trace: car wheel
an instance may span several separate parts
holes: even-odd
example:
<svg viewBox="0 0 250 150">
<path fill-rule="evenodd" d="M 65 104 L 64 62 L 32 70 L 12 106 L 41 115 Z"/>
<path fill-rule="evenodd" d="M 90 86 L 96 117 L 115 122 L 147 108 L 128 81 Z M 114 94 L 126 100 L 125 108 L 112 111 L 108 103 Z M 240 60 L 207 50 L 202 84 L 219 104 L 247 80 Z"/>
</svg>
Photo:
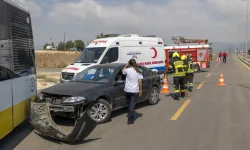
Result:
<svg viewBox="0 0 250 150">
<path fill-rule="evenodd" d="M 159 101 L 159 89 L 155 86 L 153 87 L 152 87 L 149 97 L 149 103 L 152 105 L 154 105 L 158 103 Z"/>
<path fill-rule="evenodd" d="M 109 120 L 110 116 L 111 116 L 111 112 L 112 110 L 110 104 L 104 99 L 99 99 L 98 101 L 92 104 L 91 103 L 87 109 L 88 114 L 91 119 L 95 120 L 98 124 L 103 123 Z"/>
</svg>

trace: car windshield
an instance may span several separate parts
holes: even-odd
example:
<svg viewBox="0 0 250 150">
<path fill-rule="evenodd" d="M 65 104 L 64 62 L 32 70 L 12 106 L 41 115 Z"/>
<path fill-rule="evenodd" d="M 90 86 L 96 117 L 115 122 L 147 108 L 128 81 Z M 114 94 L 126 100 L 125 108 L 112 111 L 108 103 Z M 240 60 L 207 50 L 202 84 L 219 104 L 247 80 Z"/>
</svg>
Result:
<svg viewBox="0 0 250 150">
<path fill-rule="evenodd" d="M 92 48 L 85 48 L 81 54 L 77 59 L 75 62 L 76 63 L 97 63 L 99 59 L 103 53 L 106 47 L 96 47 Z"/>
<path fill-rule="evenodd" d="M 115 69 L 114 67 L 92 67 L 88 69 L 87 69 L 75 77 L 72 81 L 75 82 L 86 82 L 101 83 L 105 83 L 109 82 L 109 81 L 112 77 L 114 73 Z"/>
</svg>

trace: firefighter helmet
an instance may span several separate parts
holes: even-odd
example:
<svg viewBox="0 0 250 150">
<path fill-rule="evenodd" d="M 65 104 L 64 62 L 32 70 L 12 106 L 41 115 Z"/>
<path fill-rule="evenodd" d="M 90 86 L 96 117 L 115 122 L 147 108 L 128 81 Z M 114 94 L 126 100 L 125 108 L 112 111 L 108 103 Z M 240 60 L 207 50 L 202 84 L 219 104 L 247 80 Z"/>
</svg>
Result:
<svg viewBox="0 0 250 150">
<path fill-rule="evenodd" d="M 179 53 L 178 52 L 174 52 L 172 56 L 172 58 L 179 57 L 180 57 Z"/>
<path fill-rule="evenodd" d="M 187 56 L 186 55 L 182 55 L 181 57 L 181 61 L 182 59 L 183 61 L 187 59 Z"/>
</svg>

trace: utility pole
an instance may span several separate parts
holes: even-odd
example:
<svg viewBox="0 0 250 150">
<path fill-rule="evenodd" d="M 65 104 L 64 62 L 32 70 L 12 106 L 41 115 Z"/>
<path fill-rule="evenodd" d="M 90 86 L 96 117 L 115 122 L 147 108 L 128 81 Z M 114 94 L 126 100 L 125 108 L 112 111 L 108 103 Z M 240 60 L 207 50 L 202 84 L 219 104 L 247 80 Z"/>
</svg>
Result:
<svg viewBox="0 0 250 150">
<path fill-rule="evenodd" d="M 64 49 L 62 50 L 65 50 L 65 37 L 66 33 L 64 33 L 64 40 L 63 45 L 64 43 Z"/>
<path fill-rule="evenodd" d="M 246 59 L 247 61 L 248 49 L 247 40 L 247 36 L 248 22 L 248 8 L 250 0 L 240 0 L 246 2 L 247 2 L 247 14 L 246 18 L 247 16 L 246 21 L 247 19 L 246 24 L 246 53 L 245 51 L 246 55 Z"/>
</svg>

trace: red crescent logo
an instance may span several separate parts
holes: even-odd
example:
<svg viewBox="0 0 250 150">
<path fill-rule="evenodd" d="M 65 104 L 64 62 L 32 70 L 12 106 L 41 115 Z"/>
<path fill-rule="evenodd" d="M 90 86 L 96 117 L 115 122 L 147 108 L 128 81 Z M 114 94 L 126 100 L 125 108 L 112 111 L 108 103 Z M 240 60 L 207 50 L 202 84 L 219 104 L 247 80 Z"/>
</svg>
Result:
<svg viewBox="0 0 250 150">
<path fill-rule="evenodd" d="M 157 54 L 157 50 L 153 47 L 151 48 L 154 52 L 154 56 L 152 56 L 152 58 L 156 58 Z"/>
</svg>

